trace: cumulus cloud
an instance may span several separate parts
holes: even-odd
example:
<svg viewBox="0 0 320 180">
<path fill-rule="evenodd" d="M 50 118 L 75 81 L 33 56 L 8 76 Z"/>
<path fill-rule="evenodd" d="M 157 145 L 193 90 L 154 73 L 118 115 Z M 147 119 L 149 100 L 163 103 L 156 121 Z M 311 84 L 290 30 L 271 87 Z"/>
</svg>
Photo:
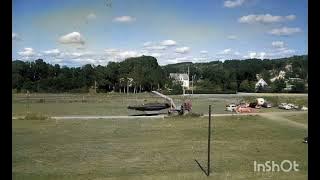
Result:
<svg viewBox="0 0 320 180">
<path fill-rule="evenodd" d="M 193 58 L 190 56 L 185 56 L 181 57 L 173 57 L 166 60 L 170 63 L 174 63 L 185 62 L 192 61 Z"/>
<path fill-rule="evenodd" d="M 262 24 L 275 23 L 287 21 L 291 21 L 295 19 L 296 17 L 295 15 L 281 16 L 274 16 L 270 14 L 260 14 L 256 15 L 254 14 L 250 14 L 252 15 L 243 16 L 238 19 L 238 22 L 243 23 L 251 24 L 262 23 Z"/>
<path fill-rule="evenodd" d="M 124 59 L 132 57 L 137 57 L 142 55 L 135 51 L 122 51 L 118 54 L 122 60 L 123 59 Z"/>
<path fill-rule="evenodd" d="M 137 51 L 131 50 L 126 50 L 116 49 L 110 48 L 112 49 L 105 49 L 105 54 L 109 60 L 110 59 L 112 61 L 119 61 L 123 60 L 127 58 L 134 57 L 138 57 L 143 55 L 143 53 Z"/>
<path fill-rule="evenodd" d="M 269 31 L 269 34 L 273 35 L 282 36 L 288 36 L 296 33 L 301 32 L 301 29 L 296 27 L 295 28 L 285 27 L 281 27 L 283 28 L 279 28 L 271 29 L 273 30 Z"/>
<path fill-rule="evenodd" d="M 199 52 L 202 54 L 207 54 L 209 52 L 205 50 L 203 50 Z"/>
<path fill-rule="evenodd" d="M 16 33 L 12 32 L 12 40 L 21 40 L 20 36 Z"/>
<path fill-rule="evenodd" d="M 152 57 L 158 58 L 162 56 L 162 54 L 160 53 L 145 53 L 142 55 L 150 56 L 154 56 Z"/>
<path fill-rule="evenodd" d="M 79 32 L 74 32 L 67 34 L 59 38 L 59 42 L 63 44 L 82 44 L 82 46 L 85 42 L 82 36 Z"/>
<path fill-rule="evenodd" d="M 36 54 L 33 48 L 24 48 L 23 51 L 18 52 L 19 55 L 24 56 L 32 56 L 36 55 Z"/>
<path fill-rule="evenodd" d="M 153 45 L 155 46 L 150 46 L 146 47 L 146 49 L 151 50 L 163 50 L 167 49 L 167 46 L 163 46 L 159 45 L 161 46 L 157 45 Z"/>
<path fill-rule="evenodd" d="M 148 41 L 144 43 L 143 42 L 143 46 L 146 46 L 144 47 L 152 45 L 152 42 Z"/>
<path fill-rule="evenodd" d="M 61 54 L 59 53 L 61 53 L 59 49 L 54 49 L 50 50 L 44 51 L 45 54 L 52 56 L 57 56 Z"/>
<path fill-rule="evenodd" d="M 221 51 L 216 54 L 218 58 L 223 59 L 236 59 L 240 58 L 240 53 L 237 51 L 230 49 L 232 48 L 229 48 L 225 49 Z"/>
<path fill-rule="evenodd" d="M 112 20 L 115 22 L 127 23 L 132 22 L 136 20 L 136 18 L 131 16 L 118 16 L 120 17 L 116 17 Z"/>
<path fill-rule="evenodd" d="M 92 20 L 97 18 L 96 14 L 92 13 L 88 14 L 86 18 L 89 20 Z"/>
<path fill-rule="evenodd" d="M 184 54 L 189 52 L 190 51 L 190 47 L 185 47 L 187 46 L 183 47 L 180 47 L 175 49 L 176 54 L 177 53 Z"/>
<path fill-rule="evenodd" d="M 273 41 L 272 44 L 273 47 L 276 48 L 281 48 L 285 47 L 285 43 L 282 41 Z"/>
<path fill-rule="evenodd" d="M 259 52 L 261 53 L 252 51 L 247 53 L 249 54 L 242 57 L 247 58 L 254 59 L 252 58 L 261 59 L 265 59 L 265 58 L 267 54 L 264 52 Z"/>
<path fill-rule="evenodd" d="M 231 35 L 227 36 L 227 39 L 234 40 L 238 39 L 236 38 L 238 37 L 234 35 Z"/>
<path fill-rule="evenodd" d="M 176 41 L 172 40 L 165 40 L 160 43 L 162 46 L 173 46 L 177 44 Z"/>
<path fill-rule="evenodd" d="M 229 48 L 228 49 L 224 49 L 224 50 L 218 53 L 219 54 L 230 54 L 232 50 Z"/>
<path fill-rule="evenodd" d="M 224 1 L 224 7 L 231 8 L 237 7 L 243 5 L 245 1 L 246 0 L 232 0 L 234 1 L 230 0 L 226 0 L 228 1 Z"/>
<path fill-rule="evenodd" d="M 233 51 L 232 49 L 228 48 L 229 49 L 224 49 L 224 50 L 219 52 L 218 54 L 227 55 L 237 55 L 241 54 L 237 51 Z"/>
<path fill-rule="evenodd" d="M 176 41 L 172 40 L 162 40 L 164 41 L 154 43 L 150 41 L 148 41 L 144 43 L 143 44 L 145 50 L 165 50 L 170 47 L 175 46 L 177 44 Z"/>
</svg>

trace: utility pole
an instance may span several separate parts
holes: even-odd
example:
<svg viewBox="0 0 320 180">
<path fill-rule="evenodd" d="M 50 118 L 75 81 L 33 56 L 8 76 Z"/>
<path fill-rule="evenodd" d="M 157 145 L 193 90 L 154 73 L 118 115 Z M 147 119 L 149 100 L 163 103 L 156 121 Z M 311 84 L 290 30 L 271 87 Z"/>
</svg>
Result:
<svg viewBox="0 0 320 180">
<path fill-rule="evenodd" d="M 190 77 L 189 64 L 188 66 L 188 90 L 190 90 L 190 86 L 189 85 L 190 81 Z M 189 94 L 189 93 L 188 92 L 188 94 Z"/>
<path fill-rule="evenodd" d="M 129 92 L 129 79 L 127 79 L 127 96 Z"/>
<path fill-rule="evenodd" d="M 210 174 L 210 144 L 211 128 L 211 105 L 209 105 L 209 118 L 208 133 L 208 155 L 207 170 L 207 176 L 211 175 Z"/>
<path fill-rule="evenodd" d="M 95 93 L 97 93 L 97 89 L 96 91 L 97 88 L 97 84 L 95 79 Z"/>
<path fill-rule="evenodd" d="M 192 96 L 193 94 L 193 90 L 194 84 L 193 80 L 194 82 L 194 74 L 192 77 Z"/>
</svg>

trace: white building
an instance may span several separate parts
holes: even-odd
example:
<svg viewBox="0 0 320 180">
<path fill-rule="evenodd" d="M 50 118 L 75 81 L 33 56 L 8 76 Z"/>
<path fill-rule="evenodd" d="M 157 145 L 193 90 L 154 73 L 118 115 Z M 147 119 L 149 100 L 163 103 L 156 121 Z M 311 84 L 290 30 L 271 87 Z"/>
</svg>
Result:
<svg viewBox="0 0 320 180">
<path fill-rule="evenodd" d="M 189 78 L 188 74 L 184 73 L 180 74 L 182 73 L 170 73 L 170 78 L 174 79 L 176 81 L 181 82 L 183 87 L 187 89 L 189 89 Z"/>
<path fill-rule="evenodd" d="M 273 77 L 275 78 L 270 79 L 271 82 L 275 82 L 273 81 L 280 79 L 284 79 L 286 74 L 286 72 L 284 71 L 280 71 L 278 76 Z"/>
<path fill-rule="evenodd" d="M 261 78 L 255 85 L 256 90 L 259 86 L 264 87 L 269 85 Z"/>
</svg>

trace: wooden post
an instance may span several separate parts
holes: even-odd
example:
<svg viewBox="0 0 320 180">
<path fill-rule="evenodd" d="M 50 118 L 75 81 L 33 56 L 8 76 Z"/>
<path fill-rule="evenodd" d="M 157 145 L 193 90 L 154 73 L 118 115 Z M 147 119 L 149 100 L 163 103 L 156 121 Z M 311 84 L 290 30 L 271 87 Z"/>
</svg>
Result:
<svg viewBox="0 0 320 180">
<path fill-rule="evenodd" d="M 207 168 L 207 176 L 211 175 L 210 174 L 210 144 L 211 128 L 211 105 L 209 105 L 209 117 L 208 132 L 208 160 L 207 164 L 208 162 L 207 166 L 208 170 Z"/>
</svg>

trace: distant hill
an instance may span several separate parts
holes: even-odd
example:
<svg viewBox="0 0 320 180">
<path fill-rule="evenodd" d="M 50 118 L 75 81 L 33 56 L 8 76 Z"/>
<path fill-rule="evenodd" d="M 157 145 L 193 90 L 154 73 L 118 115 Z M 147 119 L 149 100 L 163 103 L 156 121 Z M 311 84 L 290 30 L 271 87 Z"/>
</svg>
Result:
<svg viewBox="0 0 320 180">
<path fill-rule="evenodd" d="M 298 78 L 303 80 L 304 84 L 307 84 L 308 80 L 308 55 L 302 55 L 300 56 L 295 56 L 277 59 L 254 59 L 236 60 L 214 61 L 206 63 L 195 63 L 189 62 L 173 64 L 169 64 L 162 67 L 167 75 L 170 73 L 187 73 L 189 67 L 190 75 L 190 80 L 194 75 L 194 81 L 203 83 L 197 83 L 198 87 L 202 87 L 206 89 L 217 89 L 224 91 L 232 89 L 248 91 L 248 89 L 252 91 L 253 84 L 257 82 L 259 78 L 263 78 L 270 86 L 274 81 L 279 79 L 279 74 L 284 76 L 282 80 L 286 82 L 290 79 Z M 246 84 L 251 87 L 250 88 L 241 88 L 241 83 Z"/>
</svg>

